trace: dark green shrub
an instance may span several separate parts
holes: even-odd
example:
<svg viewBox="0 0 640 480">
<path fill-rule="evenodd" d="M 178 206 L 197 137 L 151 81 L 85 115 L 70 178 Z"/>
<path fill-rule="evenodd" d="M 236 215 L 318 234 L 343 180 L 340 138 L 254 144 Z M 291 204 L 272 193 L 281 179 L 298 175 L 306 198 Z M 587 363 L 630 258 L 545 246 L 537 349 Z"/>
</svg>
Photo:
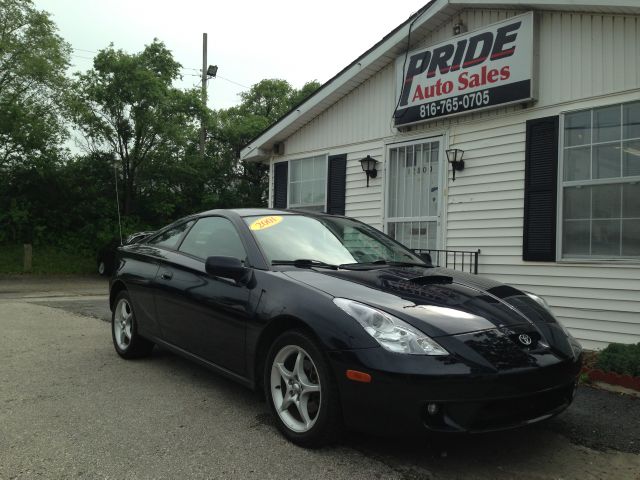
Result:
<svg viewBox="0 0 640 480">
<path fill-rule="evenodd" d="M 608 371 L 635 376 L 640 376 L 640 343 L 636 344 L 624 344 L 612 343 L 599 353 L 595 367 L 604 371 Z"/>
</svg>

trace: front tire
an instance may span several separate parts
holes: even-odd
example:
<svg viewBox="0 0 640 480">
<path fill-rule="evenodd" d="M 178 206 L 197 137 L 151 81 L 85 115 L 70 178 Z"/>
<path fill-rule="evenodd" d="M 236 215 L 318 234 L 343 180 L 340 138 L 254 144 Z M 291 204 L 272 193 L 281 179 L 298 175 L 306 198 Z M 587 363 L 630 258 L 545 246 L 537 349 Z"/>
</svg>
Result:
<svg viewBox="0 0 640 480">
<path fill-rule="evenodd" d="M 310 448 L 320 447 L 336 440 L 342 430 L 341 413 L 337 388 L 326 359 L 316 342 L 305 332 L 295 330 L 283 333 L 272 345 L 267 356 L 264 374 L 264 385 L 267 401 L 279 429 L 287 439 L 300 446 Z"/>
<path fill-rule="evenodd" d="M 116 352 L 122 357 L 126 359 L 138 358 L 148 356 L 152 351 L 154 344 L 138 334 L 136 320 L 131 300 L 127 291 L 121 291 L 117 297 L 115 303 L 115 307 L 112 313 L 112 339 Z"/>
</svg>

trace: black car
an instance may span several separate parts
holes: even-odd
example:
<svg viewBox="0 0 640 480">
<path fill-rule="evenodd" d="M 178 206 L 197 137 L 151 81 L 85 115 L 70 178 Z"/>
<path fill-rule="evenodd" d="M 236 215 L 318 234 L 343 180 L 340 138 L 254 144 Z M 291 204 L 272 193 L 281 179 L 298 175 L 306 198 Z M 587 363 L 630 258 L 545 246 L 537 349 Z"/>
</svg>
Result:
<svg viewBox="0 0 640 480">
<path fill-rule="evenodd" d="M 117 353 L 126 359 L 148 355 L 156 343 L 253 388 L 263 388 L 279 428 L 287 438 L 303 446 L 318 446 L 333 439 L 344 426 L 365 431 L 404 434 L 426 432 L 480 432 L 514 427 L 544 420 L 564 410 L 572 401 L 582 360 L 582 347 L 553 316 L 543 298 L 475 275 L 433 267 L 381 232 L 358 221 L 344 217 L 295 211 L 243 209 L 215 210 L 183 218 L 142 241 L 119 248 L 119 266 L 110 283 L 113 340 Z"/>
<path fill-rule="evenodd" d="M 99 249 L 96 255 L 96 259 L 97 271 L 100 275 L 105 276 L 111 275 L 115 269 L 116 265 L 117 248 L 120 246 L 120 239 L 114 238 Z M 144 231 L 131 234 L 124 240 L 123 245 L 126 245 L 139 242 L 154 233 L 153 231 Z"/>
</svg>

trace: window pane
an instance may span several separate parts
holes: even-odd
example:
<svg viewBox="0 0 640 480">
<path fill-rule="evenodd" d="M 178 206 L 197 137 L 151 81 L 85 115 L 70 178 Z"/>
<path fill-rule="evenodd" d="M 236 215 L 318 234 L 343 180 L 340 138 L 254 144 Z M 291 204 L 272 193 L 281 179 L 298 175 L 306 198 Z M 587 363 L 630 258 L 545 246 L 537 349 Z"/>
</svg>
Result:
<svg viewBox="0 0 640 480">
<path fill-rule="evenodd" d="M 623 142 L 623 176 L 640 176 L 640 140 Z"/>
<path fill-rule="evenodd" d="M 636 183 L 634 184 L 625 184 L 623 187 L 623 218 L 640 218 L 640 184 Z"/>
<path fill-rule="evenodd" d="M 620 162 L 621 158 L 620 151 L 620 146 L 617 142 L 616 144 L 593 146 L 593 178 L 605 178 L 620 177 Z"/>
<path fill-rule="evenodd" d="M 326 162 L 324 156 L 314 157 L 313 163 L 313 167 L 314 171 L 313 176 L 314 179 L 321 179 L 325 178 L 326 174 Z"/>
<path fill-rule="evenodd" d="M 592 255 L 602 255 L 619 256 L 620 240 L 620 220 L 593 220 L 592 225 L 591 250 Z"/>
<path fill-rule="evenodd" d="M 301 161 L 297 160 L 295 161 L 291 161 L 290 164 L 290 181 L 297 181 L 301 180 Z"/>
<path fill-rule="evenodd" d="M 289 195 L 290 193 L 289 204 L 292 205 L 296 205 L 300 204 L 301 197 L 300 188 L 301 183 L 291 183 L 290 186 Z"/>
<path fill-rule="evenodd" d="M 591 142 L 590 130 L 591 124 L 591 111 L 582 111 L 565 115 L 565 121 L 564 125 L 565 133 L 564 145 L 566 146 L 583 145 Z"/>
<path fill-rule="evenodd" d="M 640 256 L 640 220 L 624 220 L 622 227 L 622 255 L 627 256 Z"/>
<path fill-rule="evenodd" d="M 246 253 L 241 240 L 233 224 L 227 219 L 220 217 L 201 218 L 189 232 L 179 250 L 202 259 L 205 259 L 210 256 L 230 256 L 244 261 L 246 257 Z"/>
<path fill-rule="evenodd" d="M 188 222 L 181 224 L 171 229 L 166 231 L 160 235 L 156 237 L 147 243 L 157 246 L 168 248 L 172 249 L 176 247 L 178 242 L 181 238 L 183 234 L 194 222 L 193 220 Z"/>
<path fill-rule="evenodd" d="M 309 205 L 313 203 L 312 196 L 313 182 L 305 182 L 300 183 L 301 198 L 300 201 L 301 204 Z"/>
<path fill-rule="evenodd" d="M 427 237 L 428 237 L 428 241 L 427 248 L 432 249 L 438 248 L 437 247 L 437 226 L 436 222 L 426 222 L 428 226 Z"/>
<path fill-rule="evenodd" d="M 589 245 L 590 241 L 589 236 L 589 220 L 584 221 L 565 221 L 563 228 L 563 253 L 567 255 L 589 255 Z"/>
<path fill-rule="evenodd" d="M 322 180 L 315 180 L 313 183 L 313 198 L 312 203 L 317 204 L 324 206 L 325 200 L 325 182 Z"/>
<path fill-rule="evenodd" d="M 300 161 L 301 163 L 301 178 L 304 180 L 308 180 L 312 178 L 313 178 L 313 159 L 311 158 L 309 159 L 305 159 Z"/>
<path fill-rule="evenodd" d="M 398 169 L 398 154 L 396 149 L 391 149 L 389 157 L 389 182 L 388 197 L 388 216 L 392 218 L 396 216 L 397 204 L 396 205 L 397 187 L 397 177 L 396 173 Z M 389 233 L 391 230 L 393 224 L 389 224 Z"/>
<path fill-rule="evenodd" d="M 593 128 L 594 136 L 593 142 L 595 143 L 619 140 L 621 132 L 620 119 L 621 121 L 621 114 L 620 105 L 616 105 L 616 106 L 594 109 L 593 114 L 593 120 L 594 124 Z"/>
<path fill-rule="evenodd" d="M 566 187 L 564 190 L 563 206 L 564 212 L 564 219 L 586 219 L 590 218 L 590 187 Z"/>
<path fill-rule="evenodd" d="M 592 218 L 611 219 L 616 218 L 616 219 L 620 218 L 621 212 L 621 185 L 600 185 L 592 187 Z"/>
<path fill-rule="evenodd" d="M 624 123 L 623 136 L 624 139 L 635 138 L 640 138 L 640 102 L 631 103 L 623 105 L 623 119 Z"/>
<path fill-rule="evenodd" d="M 590 179 L 590 147 L 582 147 L 580 148 L 565 149 L 564 164 L 564 181 L 581 180 L 586 180 Z"/>
</svg>

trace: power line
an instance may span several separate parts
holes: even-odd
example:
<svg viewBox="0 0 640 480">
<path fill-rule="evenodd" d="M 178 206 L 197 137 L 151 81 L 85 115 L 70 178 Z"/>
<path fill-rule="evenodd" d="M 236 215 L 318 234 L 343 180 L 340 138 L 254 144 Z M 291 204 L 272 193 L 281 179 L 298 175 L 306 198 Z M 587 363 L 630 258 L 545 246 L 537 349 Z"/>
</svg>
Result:
<svg viewBox="0 0 640 480">
<path fill-rule="evenodd" d="M 245 85 L 239 83 L 224 77 L 217 75 L 217 78 L 219 78 L 226 81 L 241 87 L 245 89 L 249 89 L 252 88 Z"/>
<path fill-rule="evenodd" d="M 98 53 L 97 51 L 89 50 L 80 48 L 72 47 L 73 50 L 85 52 L 90 53 Z"/>
</svg>

